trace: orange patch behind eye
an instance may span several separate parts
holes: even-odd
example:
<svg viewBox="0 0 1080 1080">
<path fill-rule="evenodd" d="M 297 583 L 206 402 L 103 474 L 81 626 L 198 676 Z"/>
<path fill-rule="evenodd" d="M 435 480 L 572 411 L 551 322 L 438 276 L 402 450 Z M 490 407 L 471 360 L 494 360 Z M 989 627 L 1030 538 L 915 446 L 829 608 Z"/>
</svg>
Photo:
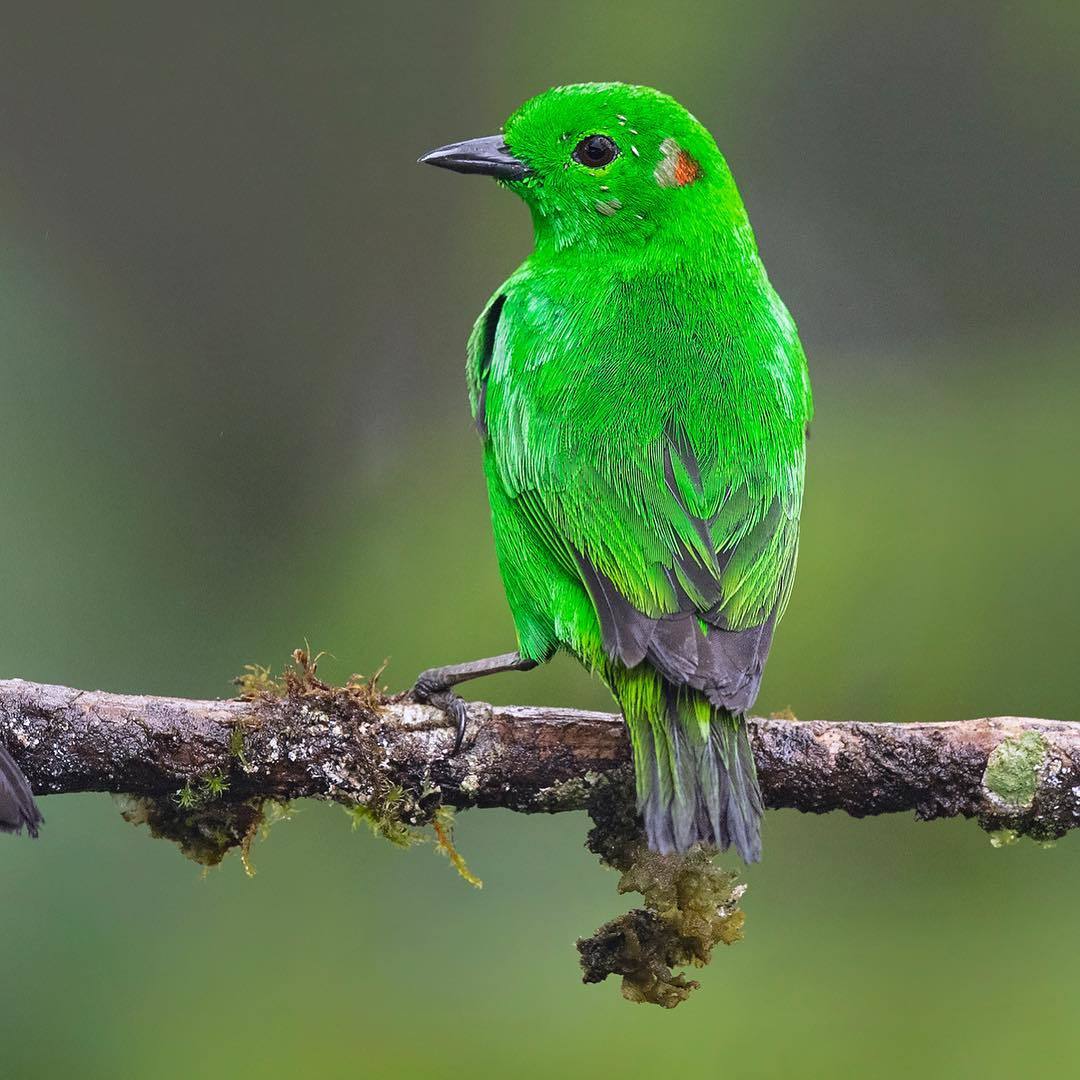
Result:
<svg viewBox="0 0 1080 1080">
<path fill-rule="evenodd" d="M 702 178 L 702 170 L 696 159 L 681 147 L 674 138 L 668 137 L 660 144 L 661 158 L 654 172 L 657 183 L 663 187 L 684 187 Z"/>
<path fill-rule="evenodd" d="M 701 168 L 695 159 L 684 150 L 680 150 L 675 161 L 674 174 L 675 186 L 685 186 L 698 180 L 701 176 Z"/>
</svg>

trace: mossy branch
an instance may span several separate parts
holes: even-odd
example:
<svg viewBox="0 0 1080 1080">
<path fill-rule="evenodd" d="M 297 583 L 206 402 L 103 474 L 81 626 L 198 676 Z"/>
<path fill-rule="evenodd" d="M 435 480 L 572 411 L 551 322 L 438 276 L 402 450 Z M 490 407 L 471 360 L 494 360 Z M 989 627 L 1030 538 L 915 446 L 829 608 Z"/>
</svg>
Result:
<svg viewBox="0 0 1080 1080">
<path fill-rule="evenodd" d="M 451 756 L 456 734 L 441 711 L 380 692 L 375 678 L 334 687 L 320 680 L 311 650 L 296 650 L 291 667 L 280 676 L 253 666 L 239 680 L 241 699 L 208 701 L 87 691 L 15 680 L 0 681 L 0 735 L 39 795 L 99 791 L 122 795 L 124 817 L 178 843 L 187 856 L 209 867 L 238 847 L 249 874 L 251 841 L 303 796 L 334 800 L 349 808 L 354 824 L 362 824 L 404 847 L 428 838 L 467 882 L 480 885 L 453 844 L 452 807 L 502 807 L 523 812 L 588 811 L 594 823 L 587 845 L 619 872 L 619 892 L 640 892 L 644 904 L 578 941 L 585 982 L 619 976 L 625 998 L 672 1008 L 699 985 L 677 969 L 706 965 L 718 944 L 732 944 L 742 936 L 741 885 L 698 847 L 685 856 L 655 856 L 645 849 L 636 819 L 628 742 L 619 716 L 561 708 L 470 705 L 468 731 L 461 752 Z M 749 721 L 765 803 L 815 813 L 841 809 L 855 816 L 913 810 L 919 817 L 974 816 L 998 845 L 1025 835 L 1048 842 L 1080 824 L 1080 724 L 1011 717 L 931 724 L 835 723 L 778 717 Z"/>
<path fill-rule="evenodd" d="M 0 735 L 39 794 L 99 791 L 157 797 L 227 788 L 227 800 L 321 797 L 350 805 L 379 806 L 394 792 L 395 816 L 406 823 L 429 824 L 438 805 L 502 807 L 524 812 L 583 810 L 598 779 L 628 765 L 630 751 L 619 716 L 553 707 L 518 707 L 471 703 L 468 733 L 461 753 L 450 758 L 454 735 L 438 709 L 384 697 L 370 681 L 334 688 L 316 679 L 312 663 L 285 683 L 246 686 L 248 699 L 206 701 L 77 690 L 16 680 L 0 681 Z M 845 723 L 777 718 L 751 720 L 752 737 L 766 804 L 817 813 L 839 809 L 856 816 L 913 810 L 922 820 L 950 816 L 976 817 L 985 828 L 1051 839 L 1080 824 L 1080 724 L 1012 716 L 947 723 Z"/>
</svg>

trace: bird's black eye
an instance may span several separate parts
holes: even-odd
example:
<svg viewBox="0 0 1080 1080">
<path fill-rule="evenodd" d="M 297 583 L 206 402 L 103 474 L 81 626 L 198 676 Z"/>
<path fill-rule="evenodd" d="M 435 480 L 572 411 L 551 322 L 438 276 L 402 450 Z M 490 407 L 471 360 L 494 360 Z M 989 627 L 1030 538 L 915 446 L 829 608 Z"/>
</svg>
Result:
<svg viewBox="0 0 1080 1080">
<path fill-rule="evenodd" d="M 574 159 L 585 166 L 592 168 L 599 168 L 608 164 L 618 156 L 619 148 L 611 138 L 605 135 L 595 134 L 582 139 L 577 145 L 573 153 Z"/>
</svg>

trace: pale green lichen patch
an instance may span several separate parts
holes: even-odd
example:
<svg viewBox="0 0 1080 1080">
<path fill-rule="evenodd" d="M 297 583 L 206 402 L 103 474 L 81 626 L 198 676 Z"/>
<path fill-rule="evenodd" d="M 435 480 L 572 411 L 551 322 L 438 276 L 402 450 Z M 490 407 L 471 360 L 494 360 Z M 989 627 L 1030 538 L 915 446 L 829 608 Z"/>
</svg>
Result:
<svg viewBox="0 0 1080 1080">
<path fill-rule="evenodd" d="M 1017 809 L 1027 809 L 1033 805 L 1038 786 L 1039 772 L 1046 759 L 1049 744 L 1039 732 L 1029 731 L 1020 736 L 1005 738 L 990 754 L 983 778 L 983 784 L 986 790 L 1010 807 Z"/>
</svg>

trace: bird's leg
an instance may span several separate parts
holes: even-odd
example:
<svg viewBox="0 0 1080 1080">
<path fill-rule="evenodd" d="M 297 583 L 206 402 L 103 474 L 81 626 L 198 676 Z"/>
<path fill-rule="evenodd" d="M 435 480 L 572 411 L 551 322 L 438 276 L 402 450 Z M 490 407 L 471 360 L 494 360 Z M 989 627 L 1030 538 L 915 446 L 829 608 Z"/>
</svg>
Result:
<svg viewBox="0 0 1080 1080">
<path fill-rule="evenodd" d="M 475 678 L 510 671 L 528 671 L 538 666 L 536 661 L 522 657 L 518 651 L 471 662 L 428 669 L 419 675 L 409 695 L 416 701 L 432 705 L 444 711 L 455 723 L 457 733 L 451 757 L 460 750 L 466 729 L 467 709 L 465 702 L 459 695 L 453 692 L 452 687 Z"/>
</svg>

